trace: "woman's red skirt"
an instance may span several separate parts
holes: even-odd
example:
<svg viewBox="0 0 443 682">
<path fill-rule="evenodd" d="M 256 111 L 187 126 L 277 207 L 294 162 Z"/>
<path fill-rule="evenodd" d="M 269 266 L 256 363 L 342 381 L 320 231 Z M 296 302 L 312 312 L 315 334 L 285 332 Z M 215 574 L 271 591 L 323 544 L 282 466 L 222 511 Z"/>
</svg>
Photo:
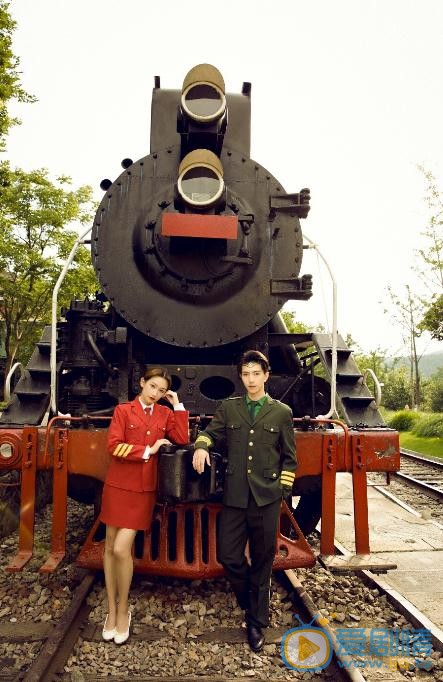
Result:
<svg viewBox="0 0 443 682">
<path fill-rule="evenodd" d="M 150 530 L 156 499 L 156 492 L 137 492 L 125 490 L 110 486 L 105 483 L 103 489 L 100 519 L 104 524 L 119 528 L 125 528 L 137 530 Z"/>
</svg>

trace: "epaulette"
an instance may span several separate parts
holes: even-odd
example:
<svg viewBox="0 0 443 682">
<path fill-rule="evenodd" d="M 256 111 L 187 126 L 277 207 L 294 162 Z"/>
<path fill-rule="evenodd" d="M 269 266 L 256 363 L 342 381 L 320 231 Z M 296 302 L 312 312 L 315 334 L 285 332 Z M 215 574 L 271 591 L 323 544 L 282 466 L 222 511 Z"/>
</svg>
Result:
<svg viewBox="0 0 443 682">
<path fill-rule="evenodd" d="M 238 400 L 242 399 L 242 396 L 235 396 L 231 397 L 228 397 L 227 400 Z"/>
<path fill-rule="evenodd" d="M 275 398 L 272 398 L 273 402 L 278 404 L 278 405 L 283 407 L 292 412 L 291 408 L 285 403 Z"/>
</svg>

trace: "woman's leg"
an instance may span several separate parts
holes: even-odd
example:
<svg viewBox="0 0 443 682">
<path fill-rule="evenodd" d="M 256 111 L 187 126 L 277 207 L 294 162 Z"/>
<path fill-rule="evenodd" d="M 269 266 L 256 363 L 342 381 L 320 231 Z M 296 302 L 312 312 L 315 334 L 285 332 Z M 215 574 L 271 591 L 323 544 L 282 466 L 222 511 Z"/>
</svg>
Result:
<svg viewBox="0 0 443 682">
<path fill-rule="evenodd" d="M 117 609 L 117 614 L 116 625 L 118 633 L 124 633 L 128 627 L 128 595 L 133 573 L 132 547 L 137 530 L 121 528 L 117 530 L 113 547 L 113 551 L 116 581 L 117 590 L 119 601 Z"/>
<path fill-rule="evenodd" d="M 104 558 L 103 562 L 108 604 L 108 615 L 106 623 L 106 629 L 111 630 L 115 628 L 117 615 L 117 590 L 116 563 L 114 557 L 114 545 L 118 528 L 106 525 L 106 534 Z"/>
</svg>

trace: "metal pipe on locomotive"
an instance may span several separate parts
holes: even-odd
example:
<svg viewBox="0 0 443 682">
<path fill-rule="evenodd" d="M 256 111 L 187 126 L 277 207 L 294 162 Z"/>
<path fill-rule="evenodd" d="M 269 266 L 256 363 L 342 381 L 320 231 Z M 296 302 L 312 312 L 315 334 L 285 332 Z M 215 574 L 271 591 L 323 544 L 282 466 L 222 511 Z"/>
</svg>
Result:
<svg viewBox="0 0 443 682">
<path fill-rule="evenodd" d="M 135 162 L 125 158 L 119 178 L 101 181 L 104 194 L 92 227 L 91 255 L 103 292 L 93 300 L 73 301 L 57 325 L 57 348 L 51 347 L 51 329 L 47 326 L 0 419 L 0 470 L 19 470 L 21 475 L 20 547 L 8 570 L 20 570 L 32 556 L 36 477 L 39 470 L 52 470 L 54 499 L 51 554 L 40 570 L 53 571 L 65 555 L 67 495 L 97 506 L 109 459 L 106 449 L 107 425 L 116 404 L 133 398 L 146 365 L 166 366 L 192 417 L 191 441 L 214 412 L 218 401 L 242 390 L 235 366 L 242 352 L 253 347 L 269 356 L 272 369 L 268 393 L 292 406 L 299 465 L 293 491 L 299 498 L 294 524 L 289 514 L 279 533 L 275 567 L 310 566 L 316 560 L 304 537 L 322 517 L 321 542 L 322 561 L 332 566 L 366 568 L 380 563 L 370 557 L 366 471 L 396 471 L 399 467 L 398 434 L 384 425 L 375 401 L 342 338 L 338 336 L 336 364 L 332 357 L 332 337 L 328 334 L 289 334 L 279 312 L 288 300 L 308 301 L 312 294 L 311 275 L 300 275 L 304 247 L 300 221 L 309 214 L 310 190 L 287 194 L 276 178 L 250 157 L 250 83 L 244 83 L 240 94 L 226 94 L 222 74 L 212 65 L 200 64 L 187 73 L 181 91 L 162 89 L 156 76 L 152 99 L 150 154 Z M 138 571 L 187 577 L 212 577 L 223 572 L 216 555 L 217 520 L 223 483 L 223 450 L 212 455 L 214 466 L 201 478 L 191 469 L 191 447 L 166 449 L 160 454 L 158 503 L 151 534 L 141 535 L 135 549 L 135 567 Z M 353 476 L 356 555 L 340 561 L 334 556 L 335 483 L 337 471 L 349 471 Z M 104 535 L 97 519 L 77 559 L 81 566 L 101 568 Z M 336 401 L 341 420 L 315 420 L 315 416 L 329 411 L 331 382 L 337 387 Z M 322 365 L 327 380 L 316 375 L 315 366 Z M 54 358 L 51 384 L 50 352 Z"/>
</svg>

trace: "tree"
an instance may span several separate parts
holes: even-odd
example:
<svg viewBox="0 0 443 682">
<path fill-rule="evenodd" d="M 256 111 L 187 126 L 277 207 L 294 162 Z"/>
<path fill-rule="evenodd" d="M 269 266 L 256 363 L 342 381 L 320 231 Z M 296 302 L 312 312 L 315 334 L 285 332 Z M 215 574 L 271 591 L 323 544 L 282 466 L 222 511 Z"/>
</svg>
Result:
<svg viewBox="0 0 443 682">
<path fill-rule="evenodd" d="M 12 170 L 5 161 L 1 166 L 3 181 L 0 198 L 0 318 L 3 322 L 6 363 L 5 376 L 16 359 L 26 362 L 43 325 L 49 322 L 51 314 L 51 298 L 53 289 L 61 270 L 61 264 L 67 257 L 78 234 L 72 228 L 75 222 L 84 224 L 91 220 L 92 200 L 92 189 L 86 185 L 75 190 L 69 189 L 71 182 L 69 177 L 58 177 L 55 183 L 50 180 L 45 169 L 28 172 L 18 169 Z M 97 285 L 88 250 L 81 247 L 60 291 L 59 305 L 69 305 L 69 301 L 76 296 L 87 296 L 96 290 Z"/>
<path fill-rule="evenodd" d="M 396 410 L 402 409 L 410 402 L 411 390 L 407 367 L 403 366 L 386 371 L 384 378 L 384 385 L 382 395 L 382 403 L 387 409 Z"/>
<path fill-rule="evenodd" d="M 388 291 L 392 304 L 392 309 L 390 312 L 392 319 L 400 326 L 405 344 L 409 347 L 410 367 L 410 380 L 411 394 L 409 399 L 413 408 L 420 407 L 421 397 L 419 362 L 420 358 L 418 354 L 416 339 L 420 336 L 421 332 L 418 327 L 418 323 L 423 314 L 423 303 L 417 296 L 413 296 L 409 285 L 405 285 L 405 294 L 403 299 L 394 292 L 391 286 L 386 287 Z"/>
<path fill-rule="evenodd" d="M 424 387 L 425 407 L 427 410 L 435 412 L 443 412 L 443 367 L 440 367 L 432 376 L 428 378 Z"/>
<path fill-rule="evenodd" d="M 422 330 L 430 331 L 432 337 L 439 340 L 443 340 L 443 196 L 437 186 L 433 174 L 423 167 L 419 166 L 427 181 L 426 201 L 430 212 L 430 218 L 427 228 L 422 234 L 426 240 L 426 246 L 417 252 L 425 268 L 416 268 L 429 294 L 424 300 L 424 314 L 418 326 Z"/>
<path fill-rule="evenodd" d="M 18 69 L 19 63 L 19 58 L 15 56 L 12 50 L 12 36 L 17 23 L 11 19 L 9 12 L 10 3 L 4 0 L 0 0 L 0 151 L 5 150 L 5 138 L 11 126 L 18 124 L 20 121 L 16 118 L 10 117 L 7 108 L 7 103 L 11 100 L 16 100 L 20 102 L 32 102 L 36 99 L 21 87 L 20 76 Z"/>
<path fill-rule="evenodd" d="M 430 332 L 432 337 L 437 340 L 443 340 L 443 295 L 441 295 L 429 303 L 428 307 L 421 321 L 418 325 L 419 329 Z"/>
<path fill-rule="evenodd" d="M 371 369 L 381 384 L 384 383 L 387 371 L 386 358 L 387 350 L 378 347 L 374 350 L 371 350 L 367 353 L 363 353 L 358 351 L 354 353 L 353 357 L 361 372 L 363 372 L 367 369 Z M 347 342 L 347 345 L 351 348 L 357 344 Z M 372 380 L 368 377 L 365 382 L 369 384 Z"/>
<path fill-rule="evenodd" d="M 296 333 L 300 334 L 307 333 L 325 333 L 324 326 L 319 322 L 315 327 L 311 327 L 303 322 L 295 320 L 295 311 L 284 311 L 284 309 L 281 313 L 284 322 L 286 326 L 289 333 Z"/>
</svg>

